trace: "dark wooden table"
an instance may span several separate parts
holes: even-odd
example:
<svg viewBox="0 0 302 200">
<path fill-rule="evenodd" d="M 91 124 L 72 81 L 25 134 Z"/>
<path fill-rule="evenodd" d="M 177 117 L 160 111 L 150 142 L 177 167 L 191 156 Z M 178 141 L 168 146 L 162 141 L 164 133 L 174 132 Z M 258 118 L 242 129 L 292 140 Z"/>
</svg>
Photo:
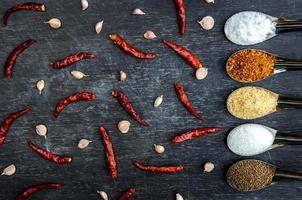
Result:
<svg viewBox="0 0 302 200">
<path fill-rule="evenodd" d="M 30 38 L 35 38 L 38 42 L 25 51 L 18 60 L 11 80 L 5 80 L 2 74 L 0 81 L 0 117 L 2 122 L 8 114 L 27 106 L 33 109 L 30 113 L 15 122 L 9 131 L 7 139 L 0 149 L 0 170 L 13 162 L 17 167 L 17 173 L 13 176 L 0 178 L 0 200 L 14 199 L 16 195 L 32 185 L 47 182 L 60 182 L 66 185 L 63 189 L 39 192 L 30 199 L 100 199 L 95 190 L 104 190 L 109 194 L 111 199 L 116 199 L 130 186 L 137 188 L 137 194 L 134 199 L 173 199 L 176 192 L 181 193 L 186 200 L 213 199 L 302 199 L 302 181 L 281 182 L 263 190 L 250 193 L 239 193 L 230 188 L 225 181 L 225 172 L 229 165 L 243 158 L 235 155 L 228 150 L 225 140 L 229 129 L 246 121 L 235 119 L 226 111 L 225 100 L 229 93 L 242 85 L 231 80 L 225 73 L 225 61 L 232 52 L 245 48 L 228 42 L 223 33 L 223 26 L 227 18 L 237 12 L 245 10 L 260 11 L 271 15 L 301 18 L 302 1 L 298 0 L 277 1 L 273 0 L 256 0 L 250 1 L 236 0 L 217 0 L 214 5 L 207 4 L 200 0 L 187 0 L 187 31 L 184 38 L 179 38 L 175 8 L 173 0 L 164 1 L 158 0 L 89 1 L 89 10 L 82 12 L 80 0 L 44 0 L 48 10 L 44 13 L 28 12 L 17 13 L 11 16 L 8 27 L 0 27 L 0 62 L 2 67 L 10 51 L 18 44 Z M 302 58 L 302 33 L 288 33 L 251 47 L 261 49 L 284 56 L 296 58 Z M 302 147 L 292 146 L 274 150 L 255 157 L 291 170 L 302 171 Z M 282 94 L 302 96 L 301 72 L 288 72 L 255 84 Z M 197 81 L 194 77 L 193 69 L 160 41 L 167 38 L 187 47 L 195 53 L 209 69 L 209 75 L 204 81 Z M 302 111 L 293 110 L 280 112 L 252 122 L 260 123 L 280 130 L 291 131 L 302 130 Z M 107 165 L 98 128 L 99 123 L 104 124 L 109 132 L 116 151 L 120 177 L 114 181 L 108 176 Z M 150 61 L 141 61 L 128 56 L 118 49 L 108 38 L 109 33 L 118 33 L 138 48 L 158 53 L 158 58 Z M 218 126 L 223 129 L 220 133 L 178 145 L 171 145 L 171 137 L 185 130 L 200 126 Z M 129 97 L 141 115 L 152 125 L 148 128 L 144 128 L 131 119 L 110 94 L 113 88 L 123 90 Z M 35 154 L 27 147 L 26 142 L 30 138 L 35 143 L 54 152 L 73 156 L 73 163 L 67 166 L 59 166 L 44 160 Z M 55 120 L 52 115 L 55 104 L 64 97 L 79 91 L 90 91 L 96 93 L 97 101 L 78 103 L 70 106 Z M 139 171 L 130 164 L 133 159 L 150 164 L 182 164 L 186 169 L 181 173 L 170 175 L 158 175 Z M 97 54 L 97 59 L 82 62 L 62 70 L 54 70 L 49 67 L 49 62 L 79 51 L 89 51 Z M 188 113 L 180 103 L 173 88 L 175 82 L 182 83 L 196 108 L 204 113 L 206 120 L 201 122 Z M 212 15 L 216 21 L 215 29 L 209 31 L 201 30 L 197 21 L 206 15 Z M 132 126 L 128 134 L 121 135 L 116 128 L 118 120 L 127 119 L 131 121 Z M 52 30 L 43 22 L 53 17 L 61 18 L 64 26 L 58 30 Z M 34 126 L 39 123 L 46 123 L 49 130 L 46 140 L 35 133 Z M 91 75 L 83 80 L 75 80 L 69 72 L 76 69 Z M 213 173 L 203 173 L 202 164 L 207 161 L 212 161 L 216 167 Z M 13 0 L 1 0 L 0 13 L 4 13 L 11 5 L 21 1 Z M 79 150 L 76 145 L 82 137 L 93 141 L 87 149 Z M 146 41 L 142 36 L 146 30 L 153 30 L 159 37 L 153 41 Z M 46 80 L 46 88 L 42 95 L 38 94 L 35 84 L 40 79 Z M 155 143 L 160 143 L 166 147 L 166 152 L 162 155 L 157 154 L 152 150 Z M 155 109 L 152 104 L 156 96 L 164 94 L 164 102 L 161 107 Z M 97 36 L 94 31 L 95 22 L 105 20 L 102 33 Z M 129 77 L 125 83 L 118 82 L 119 69 L 125 71 Z M 131 11 L 136 7 L 143 9 L 147 14 L 143 16 L 132 16 Z"/>
</svg>

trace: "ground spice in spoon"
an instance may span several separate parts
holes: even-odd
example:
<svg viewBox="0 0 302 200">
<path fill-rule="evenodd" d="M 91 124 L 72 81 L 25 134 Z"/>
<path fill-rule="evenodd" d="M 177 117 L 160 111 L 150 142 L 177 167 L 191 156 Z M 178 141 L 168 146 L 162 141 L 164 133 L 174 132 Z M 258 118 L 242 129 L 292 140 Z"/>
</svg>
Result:
<svg viewBox="0 0 302 200">
<path fill-rule="evenodd" d="M 262 80 L 270 76 L 274 73 L 274 66 L 276 61 L 276 57 L 266 52 L 260 50 L 250 49 L 244 49 L 246 50 L 241 50 L 233 54 L 228 60 L 226 66 L 227 72 L 231 78 L 237 81 L 246 83 L 258 81 Z"/>
<path fill-rule="evenodd" d="M 230 186 L 240 191 L 251 191 L 263 188 L 271 184 L 274 175 L 276 170 L 276 167 L 267 163 L 257 160 L 243 160 L 234 164 L 228 169 L 227 174 L 227 181 Z"/>
<path fill-rule="evenodd" d="M 277 102 L 279 95 L 263 88 L 257 87 L 241 87 L 230 94 L 227 100 L 227 108 L 230 113 L 234 116 L 238 118 L 245 119 L 253 119 L 261 117 L 274 112 L 277 110 Z"/>
</svg>

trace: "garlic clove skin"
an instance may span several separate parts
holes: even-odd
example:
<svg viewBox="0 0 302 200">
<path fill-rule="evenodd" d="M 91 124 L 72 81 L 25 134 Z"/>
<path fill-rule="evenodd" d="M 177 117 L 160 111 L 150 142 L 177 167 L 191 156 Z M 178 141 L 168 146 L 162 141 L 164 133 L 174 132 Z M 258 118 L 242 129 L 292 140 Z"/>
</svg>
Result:
<svg viewBox="0 0 302 200">
<path fill-rule="evenodd" d="M 158 107 L 162 104 L 163 100 L 163 95 L 160 95 L 162 96 L 158 96 L 155 100 L 154 103 L 154 107 Z"/>
<path fill-rule="evenodd" d="M 154 144 L 154 149 L 157 153 L 161 154 L 165 152 L 165 150 L 164 146 L 158 144 Z"/>
<path fill-rule="evenodd" d="M 85 77 L 90 76 L 83 73 L 80 71 L 75 71 L 75 70 L 71 72 L 71 75 L 75 78 L 79 80 Z"/>
<path fill-rule="evenodd" d="M 35 127 L 36 131 L 37 134 L 41 136 L 46 136 L 47 132 L 47 128 L 44 124 L 40 124 Z"/>
<path fill-rule="evenodd" d="M 83 0 L 81 1 L 82 7 L 83 12 L 85 10 L 87 10 L 89 5 L 87 0 Z"/>
<path fill-rule="evenodd" d="M 7 166 L 3 171 L 1 174 L 1 176 L 11 176 L 11 175 L 15 174 L 16 170 L 16 166 L 14 164 L 10 164 L 12 165 Z"/>
<path fill-rule="evenodd" d="M 36 86 L 38 90 L 40 95 L 41 95 L 43 90 L 44 90 L 45 86 L 45 81 L 43 80 L 39 80 L 36 84 Z"/>
<path fill-rule="evenodd" d="M 211 30 L 214 26 L 215 22 L 214 18 L 210 16 L 207 16 L 203 18 L 199 21 L 198 22 L 203 29 L 206 30 Z"/>
<path fill-rule="evenodd" d="M 213 3 L 214 4 L 215 3 L 214 0 L 205 0 L 206 3 Z"/>
<path fill-rule="evenodd" d="M 205 79 L 208 74 L 208 68 L 202 67 L 198 69 L 197 69 L 195 73 L 195 76 L 197 80 L 201 80 Z"/>
<path fill-rule="evenodd" d="M 97 193 L 101 196 L 103 200 L 109 200 L 109 198 L 106 192 L 102 191 L 97 191 Z"/>
<path fill-rule="evenodd" d="M 134 15 L 144 15 L 147 13 L 144 13 L 141 9 L 137 8 L 135 8 L 132 13 Z"/>
<path fill-rule="evenodd" d="M 118 128 L 121 133 L 128 133 L 129 129 L 130 129 L 131 123 L 130 122 L 126 120 L 123 120 L 118 123 Z"/>
<path fill-rule="evenodd" d="M 81 139 L 78 143 L 78 148 L 81 149 L 85 149 L 87 146 L 88 148 L 88 146 L 92 141 L 85 139 Z"/>
<path fill-rule="evenodd" d="M 178 192 L 176 195 L 176 200 L 184 200 L 184 199 Z"/>
<path fill-rule="evenodd" d="M 151 40 L 157 37 L 154 32 L 150 31 L 146 31 L 144 34 L 144 38 L 148 40 Z"/>
<path fill-rule="evenodd" d="M 104 20 L 101 21 L 97 23 L 96 22 L 95 29 L 96 33 L 99 34 L 100 34 L 101 30 L 102 31 Z"/>
<path fill-rule="evenodd" d="M 124 71 L 120 71 L 120 81 L 123 82 L 126 80 L 127 76 L 127 75 Z"/>
<path fill-rule="evenodd" d="M 50 27 L 54 29 L 59 29 L 62 25 L 61 20 L 57 18 L 53 18 L 48 21 L 44 23 L 50 24 L 49 25 Z"/>
<path fill-rule="evenodd" d="M 208 172 L 208 173 L 213 171 L 215 167 L 213 163 L 209 162 L 206 162 L 203 167 L 205 169 L 202 171 L 207 172 Z"/>
</svg>

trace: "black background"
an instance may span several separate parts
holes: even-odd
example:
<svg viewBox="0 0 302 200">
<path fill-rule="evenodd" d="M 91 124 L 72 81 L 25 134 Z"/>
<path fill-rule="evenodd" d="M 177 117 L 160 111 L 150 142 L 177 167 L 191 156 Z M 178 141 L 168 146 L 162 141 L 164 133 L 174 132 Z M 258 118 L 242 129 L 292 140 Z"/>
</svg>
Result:
<svg viewBox="0 0 302 200">
<path fill-rule="evenodd" d="M 25 40 L 32 38 L 38 41 L 23 53 L 16 63 L 11 80 L 5 80 L 2 74 L 0 81 L 0 104 L 1 122 L 10 114 L 28 105 L 32 111 L 15 122 L 9 132 L 4 145 L 0 149 L 0 169 L 14 163 L 17 167 L 17 173 L 9 177 L 0 177 L 0 199 L 13 199 L 16 195 L 32 185 L 47 182 L 56 182 L 65 183 L 66 187 L 56 190 L 39 192 L 30 199 L 99 199 L 96 190 L 105 190 L 113 200 L 119 197 L 128 187 L 133 186 L 138 190 L 134 199 L 173 199 L 176 192 L 181 193 L 185 199 L 302 199 L 301 189 L 302 183 L 297 181 L 281 182 L 263 190 L 250 193 L 239 193 L 229 187 L 224 179 L 225 171 L 229 165 L 242 158 L 231 153 L 226 147 L 225 140 L 230 128 L 246 122 L 232 117 L 225 108 L 225 99 L 231 91 L 243 85 L 230 79 L 225 73 L 225 61 L 232 52 L 245 48 L 228 42 L 223 33 L 223 26 L 227 18 L 237 12 L 245 10 L 259 11 L 275 16 L 301 18 L 302 0 L 254 0 L 250 1 L 236 0 L 216 0 L 215 5 L 207 4 L 200 0 L 187 0 L 187 30 L 184 38 L 179 38 L 175 7 L 173 0 L 131 0 L 113 1 L 90 0 L 88 10 L 82 12 L 80 0 L 37 1 L 46 4 L 47 13 L 21 12 L 11 15 L 7 27 L 0 26 L 0 65 L 4 66 L 6 58 L 13 48 Z M 288 33 L 251 47 L 261 49 L 284 56 L 294 58 L 302 58 L 302 33 Z M 287 72 L 255 84 L 282 94 L 302 96 L 301 72 Z M 291 170 L 302 171 L 302 149 L 298 147 L 284 147 L 255 157 Z M 183 45 L 193 51 L 209 69 L 209 75 L 204 81 L 197 81 L 194 77 L 194 70 L 166 46 L 162 44 L 161 39 L 168 39 Z M 291 131 L 302 130 L 301 110 L 279 112 L 253 122 L 260 123 L 280 130 Z M 98 128 L 99 123 L 104 124 L 110 134 L 116 153 L 119 169 L 119 178 L 113 181 L 108 175 L 107 165 Z M 135 46 L 143 50 L 156 52 L 159 56 L 154 60 L 146 61 L 138 60 L 124 54 L 108 38 L 109 33 L 118 33 Z M 223 129 L 220 133 L 178 145 L 171 145 L 171 137 L 185 130 L 200 126 L 218 126 Z M 139 113 L 152 125 L 148 128 L 144 128 L 131 119 L 110 94 L 112 88 L 121 89 L 126 93 Z M 59 166 L 42 159 L 31 151 L 25 143 L 29 137 L 38 145 L 54 152 L 73 156 L 73 163 L 67 166 Z M 56 103 L 64 97 L 79 91 L 90 91 L 96 93 L 97 101 L 73 104 L 63 111 L 57 120 L 53 119 L 52 112 Z M 181 164 L 186 168 L 183 172 L 171 175 L 157 175 L 140 171 L 131 165 L 131 159 L 150 164 Z M 97 59 L 84 61 L 63 70 L 55 70 L 49 67 L 49 62 L 80 51 L 89 51 L 97 54 Z M 191 101 L 196 108 L 204 113 L 206 120 L 201 122 L 188 113 L 178 100 L 172 84 L 178 81 L 183 84 Z M 201 30 L 196 21 L 207 15 L 213 16 L 216 21 L 214 29 L 210 31 Z M 128 134 L 121 135 L 116 128 L 118 120 L 127 119 L 133 123 Z M 61 18 L 64 27 L 56 31 L 42 23 L 53 17 Z M 40 122 L 48 125 L 48 134 L 46 140 L 35 133 L 34 126 Z M 213 173 L 203 173 L 202 164 L 207 161 L 211 161 L 217 165 Z M 81 80 L 75 80 L 69 72 L 76 69 L 91 76 Z M 0 14 L 19 1 L 11 0 L 2 0 L 0 4 Z M 76 145 L 82 137 L 93 141 L 87 149 L 79 150 Z M 39 79 L 43 79 L 47 82 L 43 95 L 39 95 L 35 85 Z M 159 38 L 147 42 L 143 37 L 143 33 L 148 30 L 153 30 Z M 156 154 L 153 150 L 154 143 L 160 143 L 166 147 L 166 152 L 162 155 Z M 160 108 L 152 108 L 155 97 L 164 94 L 164 101 Z M 94 24 L 104 19 L 103 32 L 99 35 L 95 35 Z M 123 83 L 118 82 L 119 69 L 125 71 L 129 78 Z M 131 11 L 137 7 L 148 13 L 144 16 L 132 16 Z"/>
</svg>

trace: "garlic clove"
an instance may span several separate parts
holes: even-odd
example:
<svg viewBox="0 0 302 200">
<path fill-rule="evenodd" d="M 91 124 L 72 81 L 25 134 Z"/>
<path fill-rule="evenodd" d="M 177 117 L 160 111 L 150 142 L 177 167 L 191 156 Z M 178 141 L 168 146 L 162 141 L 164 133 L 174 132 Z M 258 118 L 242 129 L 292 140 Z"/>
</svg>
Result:
<svg viewBox="0 0 302 200">
<path fill-rule="evenodd" d="M 197 80 L 201 80 L 205 78 L 206 78 L 206 77 L 208 73 L 208 68 L 202 67 L 198 69 L 197 69 L 195 73 L 196 78 Z"/>
<path fill-rule="evenodd" d="M 144 15 L 147 13 L 144 13 L 141 9 L 137 8 L 135 8 L 132 13 L 134 15 Z"/>
<path fill-rule="evenodd" d="M 83 11 L 87 9 L 89 5 L 87 0 L 83 0 L 81 1 L 82 7 L 82 9 Z"/>
<path fill-rule="evenodd" d="M 154 149 L 157 153 L 161 154 L 164 153 L 165 149 L 164 146 L 158 144 L 154 144 Z"/>
<path fill-rule="evenodd" d="M 205 0 L 206 3 L 213 3 L 214 5 L 214 0 Z"/>
<path fill-rule="evenodd" d="M 54 29 L 59 29 L 62 25 L 61 21 L 59 21 L 61 20 L 57 18 L 53 18 L 48 21 L 44 23 L 50 24 L 49 25 L 50 27 Z"/>
<path fill-rule="evenodd" d="M 42 94 L 42 92 L 45 87 L 45 81 L 43 80 L 39 80 L 36 84 L 36 86 L 39 92 L 39 94 Z"/>
<path fill-rule="evenodd" d="M 97 191 L 97 193 L 101 196 L 103 200 L 109 200 L 109 198 L 106 192 L 102 191 Z"/>
<path fill-rule="evenodd" d="M 203 167 L 205 169 L 202 171 L 207 172 L 212 172 L 213 171 L 215 167 L 213 163 L 210 162 L 206 162 Z"/>
<path fill-rule="evenodd" d="M 1 175 L 2 176 L 10 176 L 14 174 L 15 174 L 16 170 L 16 166 L 14 164 L 10 164 L 12 165 L 7 166 L 3 171 Z"/>
<path fill-rule="evenodd" d="M 81 149 L 85 149 L 87 146 L 88 148 L 88 146 L 92 141 L 85 139 L 81 139 L 78 143 L 78 148 Z"/>
<path fill-rule="evenodd" d="M 144 34 L 144 38 L 150 40 L 151 40 L 157 37 L 154 32 L 150 31 L 146 31 Z"/>
<path fill-rule="evenodd" d="M 158 107 L 162 104 L 163 100 L 163 95 L 160 95 L 162 96 L 158 96 L 155 100 L 154 103 L 154 107 Z"/>
<path fill-rule="evenodd" d="M 184 200 L 184 199 L 178 192 L 176 195 L 176 200 Z"/>
<path fill-rule="evenodd" d="M 83 73 L 81 71 L 77 71 L 73 70 L 75 71 L 71 71 L 71 75 L 75 78 L 80 80 L 81 79 L 85 77 L 90 76 Z"/>
<path fill-rule="evenodd" d="M 126 120 L 123 120 L 118 123 L 118 128 L 121 133 L 128 133 L 131 123 L 130 122 Z"/>
<path fill-rule="evenodd" d="M 207 16 L 203 18 L 199 21 L 198 22 L 203 29 L 206 30 L 211 30 L 214 26 L 215 22 L 214 18 L 210 16 Z"/>
<path fill-rule="evenodd" d="M 101 21 L 97 23 L 96 22 L 95 29 L 96 33 L 98 34 L 102 31 L 104 20 Z"/>
<path fill-rule="evenodd" d="M 127 75 L 124 71 L 120 71 L 120 81 L 122 82 L 126 80 L 127 76 Z"/>
<path fill-rule="evenodd" d="M 37 134 L 41 136 L 46 136 L 47 132 L 47 128 L 44 124 L 40 124 L 35 127 L 36 131 Z"/>
</svg>

